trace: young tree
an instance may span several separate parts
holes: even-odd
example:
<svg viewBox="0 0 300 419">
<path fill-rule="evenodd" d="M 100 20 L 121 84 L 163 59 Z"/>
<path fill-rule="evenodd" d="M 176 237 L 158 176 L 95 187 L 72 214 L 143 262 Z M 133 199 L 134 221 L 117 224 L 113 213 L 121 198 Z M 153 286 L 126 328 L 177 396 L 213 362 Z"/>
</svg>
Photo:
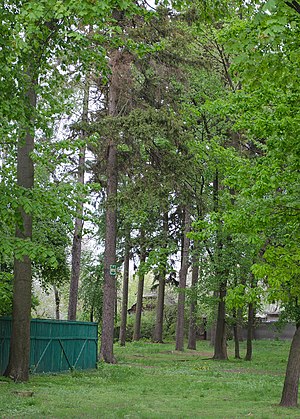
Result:
<svg viewBox="0 0 300 419">
<path fill-rule="evenodd" d="M 165 254 L 159 266 L 158 279 L 159 277 L 158 290 L 157 302 L 156 311 L 156 318 L 155 327 L 153 335 L 153 342 L 163 343 L 163 317 L 164 313 L 165 293 L 166 280 L 167 268 L 167 255 Z M 169 229 L 168 222 L 168 214 L 166 211 L 163 216 L 163 240 L 166 247 L 168 242 Z"/>
<path fill-rule="evenodd" d="M 127 319 L 128 301 L 129 279 L 130 254 L 131 247 L 130 244 L 130 231 L 127 231 L 125 237 L 124 261 L 123 276 L 122 297 L 121 320 L 119 338 L 119 342 L 121 346 L 125 346 L 126 340 L 126 331 Z"/>
<path fill-rule="evenodd" d="M 177 312 L 176 335 L 176 350 L 180 351 L 184 351 L 184 317 L 185 301 L 186 283 L 189 264 L 189 252 L 190 240 L 187 234 L 190 232 L 191 222 L 191 218 L 190 209 L 186 204 L 183 211 L 184 216 L 183 219 L 183 230 L 182 247 L 181 266 L 179 274 L 179 283 L 178 306 Z"/>
<path fill-rule="evenodd" d="M 199 268 L 200 259 L 199 252 L 197 248 L 197 243 L 194 242 L 192 258 L 192 273 L 191 290 L 192 292 L 190 306 L 189 331 L 188 336 L 188 349 L 196 350 L 197 332 L 196 318 L 197 298 L 197 285 L 199 277 Z"/>
<path fill-rule="evenodd" d="M 140 250 L 139 254 L 140 264 L 138 272 L 138 286 L 137 297 L 135 317 L 134 329 L 133 338 L 134 341 L 138 341 L 141 336 L 141 319 L 143 308 L 144 281 L 145 277 L 145 270 L 144 266 L 146 259 L 146 253 L 145 234 L 143 228 L 141 228 L 140 235 Z"/>
</svg>

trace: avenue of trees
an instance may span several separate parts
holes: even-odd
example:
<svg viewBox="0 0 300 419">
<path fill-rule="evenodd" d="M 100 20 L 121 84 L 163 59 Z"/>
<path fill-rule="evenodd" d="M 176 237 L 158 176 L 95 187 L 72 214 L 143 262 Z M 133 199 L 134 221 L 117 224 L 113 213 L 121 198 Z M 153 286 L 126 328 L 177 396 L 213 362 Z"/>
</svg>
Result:
<svg viewBox="0 0 300 419">
<path fill-rule="evenodd" d="M 255 318 L 263 301 L 280 303 L 283 318 L 297 324 L 291 347 L 281 401 L 282 406 L 297 406 L 300 366 L 299 166 L 300 158 L 300 91 L 299 76 L 300 2 L 279 0 L 226 1 L 157 1 L 155 5 L 142 0 L 65 0 L 5 0 L 1 9 L 0 65 L 0 189 L 1 236 L 0 247 L 0 315 L 12 314 L 12 331 L 9 363 L 5 375 L 17 381 L 28 381 L 29 374 L 30 318 L 35 299 L 32 293 L 32 278 L 39 280 L 43 288 L 53 290 L 59 319 L 60 286 L 67 284 L 69 291 L 68 319 L 76 321 L 80 297 L 88 319 L 100 322 L 101 340 L 99 360 L 114 364 L 113 344 L 115 337 L 117 288 L 122 280 L 119 344 L 125 345 L 128 303 L 129 264 L 133 259 L 138 283 L 133 340 L 141 338 L 143 298 L 146 274 L 152 272 L 157 295 L 153 341 L 163 342 L 165 299 L 167 287 L 177 288 L 175 349 L 182 352 L 188 330 L 188 348 L 196 350 L 196 330 L 200 315 L 208 315 L 215 360 L 227 360 L 227 333 L 232 328 L 236 358 L 240 358 L 239 342 L 241 325 L 246 322 L 248 334 L 245 360 L 252 360 L 252 341 Z M 102 252 L 96 256 L 82 250 L 82 238 L 92 234 Z"/>
</svg>

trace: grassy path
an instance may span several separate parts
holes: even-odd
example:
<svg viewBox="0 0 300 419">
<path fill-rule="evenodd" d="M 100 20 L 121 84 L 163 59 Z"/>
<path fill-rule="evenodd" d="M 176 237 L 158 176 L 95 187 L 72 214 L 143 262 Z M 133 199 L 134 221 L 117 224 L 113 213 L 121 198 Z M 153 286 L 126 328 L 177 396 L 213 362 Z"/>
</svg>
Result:
<svg viewBox="0 0 300 419">
<path fill-rule="evenodd" d="M 300 418 L 300 409 L 283 409 L 277 406 L 280 398 L 289 346 L 289 342 L 277 341 L 256 341 L 254 345 L 254 361 L 233 360 L 231 347 L 229 348 L 230 360 L 226 362 L 216 362 L 211 359 L 212 351 L 207 342 L 199 342 L 198 351 L 175 352 L 173 344 L 132 343 L 122 348 L 116 345 L 115 351 L 118 361 L 117 365 L 100 364 L 98 370 L 81 372 L 75 372 L 56 375 L 37 375 L 32 377 L 30 383 L 16 385 L 2 378 L 0 382 L 0 418 L 7 418 L 228 418 Z"/>
</svg>

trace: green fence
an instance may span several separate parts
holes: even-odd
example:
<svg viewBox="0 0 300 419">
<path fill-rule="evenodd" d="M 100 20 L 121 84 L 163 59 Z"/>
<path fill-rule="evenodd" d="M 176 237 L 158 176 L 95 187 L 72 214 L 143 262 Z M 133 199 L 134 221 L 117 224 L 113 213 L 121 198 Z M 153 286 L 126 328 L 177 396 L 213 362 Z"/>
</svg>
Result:
<svg viewBox="0 0 300 419">
<path fill-rule="evenodd" d="M 65 371 L 71 369 L 84 369 L 95 368 L 97 360 L 98 332 L 97 323 L 70 321 L 65 321 L 38 319 L 31 319 L 30 363 L 29 368 L 32 373 L 51 372 Z M 0 318 L 0 372 L 2 375 L 8 363 L 11 329 L 11 318 Z"/>
</svg>

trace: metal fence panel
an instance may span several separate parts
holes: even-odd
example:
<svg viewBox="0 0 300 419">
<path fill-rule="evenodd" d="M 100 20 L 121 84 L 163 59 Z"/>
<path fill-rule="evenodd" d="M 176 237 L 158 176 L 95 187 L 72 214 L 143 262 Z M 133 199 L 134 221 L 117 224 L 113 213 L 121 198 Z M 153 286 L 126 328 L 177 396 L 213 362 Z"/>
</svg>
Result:
<svg viewBox="0 0 300 419">
<path fill-rule="evenodd" d="M 51 372 L 65 371 L 71 369 L 84 369 L 95 368 L 97 362 L 98 330 L 97 323 L 40 319 L 31 319 L 30 362 L 29 368 L 32 373 Z M 3 317 L 0 320 L 0 373 L 3 374 L 8 363 L 11 329 L 11 318 Z"/>
</svg>

